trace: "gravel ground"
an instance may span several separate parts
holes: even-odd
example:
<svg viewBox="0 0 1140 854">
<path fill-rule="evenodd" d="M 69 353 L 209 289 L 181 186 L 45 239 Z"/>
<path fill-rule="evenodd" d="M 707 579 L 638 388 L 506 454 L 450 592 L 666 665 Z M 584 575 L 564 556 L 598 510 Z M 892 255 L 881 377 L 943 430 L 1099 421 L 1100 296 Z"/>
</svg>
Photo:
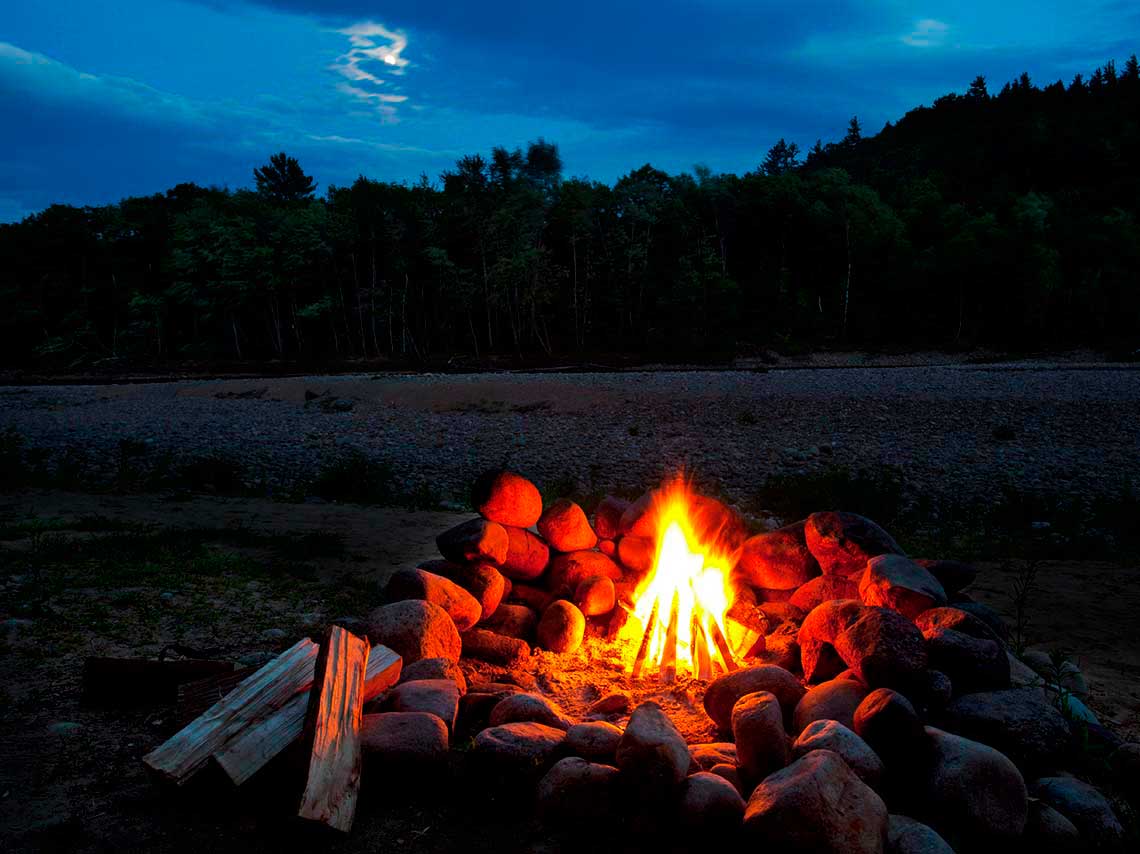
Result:
<svg viewBox="0 0 1140 854">
<path fill-rule="evenodd" d="M 795 473 L 829 465 L 898 467 L 913 492 L 984 503 L 1003 482 L 1030 491 L 1099 494 L 1140 473 L 1140 368 L 1129 365 L 1023 362 L 981 365 L 611 373 L 340 376 L 169 382 L 131 385 L 0 387 L 0 429 L 15 428 L 31 446 L 84 455 L 96 469 L 114 472 L 122 439 L 142 441 L 154 456 L 228 454 L 245 465 L 250 479 L 272 493 L 316 472 L 339 452 L 351 448 L 385 459 L 409 488 L 426 483 L 445 498 L 460 500 L 477 472 L 504 461 L 548 486 L 574 478 L 584 490 L 648 485 L 682 465 L 742 502 L 772 473 Z"/>
</svg>

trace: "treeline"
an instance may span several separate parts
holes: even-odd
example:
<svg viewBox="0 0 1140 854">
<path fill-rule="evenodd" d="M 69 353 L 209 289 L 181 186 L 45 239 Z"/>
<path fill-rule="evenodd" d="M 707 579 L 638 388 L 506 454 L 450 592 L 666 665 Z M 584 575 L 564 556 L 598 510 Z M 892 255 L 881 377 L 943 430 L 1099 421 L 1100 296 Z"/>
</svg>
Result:
<svg viewBox="0 0 1140 854">
<path fill-rule="evenodd" d="M 464 157 L 434 183 L 397 184 L 362 178 L 319 196 L 297 161 L 281 153 L 255 172 L 255 188 L 234 191 L 183 184 L 161 194 L 95 207 L 53 206 L 18 223 L 0 226 L 0 359 L 5 365 L 86 366 L 103 360 L 274 359 L 318 361 L 620 352 L 662 357 L 700 358 L 818 346 L 1051 348 L 1087 344 L 1131 353 L 1140 343 L 1140 79 L 1134 56 L 1118 71 L 1111 62 L 1088 77 L 1038 88 L 1024 75 L 992 96 L 978 77 L 965 95 L 949 95 L 866 138 L 854 118 L 845 139 L 806 152 L 782 140 L 747 174 L 667 174 L 646 164 L 609 185 L 565 176 L 556 145 L 540 140 L 520 149 Z"/>
</svg>

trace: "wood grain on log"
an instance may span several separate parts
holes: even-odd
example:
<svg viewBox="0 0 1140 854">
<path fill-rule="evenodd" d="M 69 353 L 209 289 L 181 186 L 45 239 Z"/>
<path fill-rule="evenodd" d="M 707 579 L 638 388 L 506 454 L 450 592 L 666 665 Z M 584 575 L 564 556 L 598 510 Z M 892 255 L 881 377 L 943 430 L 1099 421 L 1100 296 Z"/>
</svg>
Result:
<svg viewBox="0 0 1140 854">
<path fill-rule="evenodd" d="M 351 830 L 359 789 L 361 762 L 361 726 L 363 714 L 365 676 L 369 654 L 368 640 L 356 636 L 339 626 L 332 626 L 318 657 L 305 720 L 304 734 L 310 758 L 307 781 L 298 813 L 301 818 L 312 820 L 343 832 Z"/>
<path fill-rule="evenodd" d="M 229 694 L 157 748 L 143 758 L 144 764 L 167 781 L 181 785 L 205 765 L 211 756 L 225 745 L 227 741 L 247 726 L 270 715 L 297 693 L 306 689 L 312 682 L 318 646 L 307 638 L 302 640 L 244 680 Z"/>
<path fill-rule="evenodd" d="M 302 736 L 311 691 L 294 697 L 269 717 L 248 727 L 233 738 L 213 757 L 235 785 L 241 785 L 269 762 Z M 384 645 L 372 646 L 367 662 L 362 702 L 367 703 L 399 680 L 402 667 L 402 658 Z"/>
</svg>

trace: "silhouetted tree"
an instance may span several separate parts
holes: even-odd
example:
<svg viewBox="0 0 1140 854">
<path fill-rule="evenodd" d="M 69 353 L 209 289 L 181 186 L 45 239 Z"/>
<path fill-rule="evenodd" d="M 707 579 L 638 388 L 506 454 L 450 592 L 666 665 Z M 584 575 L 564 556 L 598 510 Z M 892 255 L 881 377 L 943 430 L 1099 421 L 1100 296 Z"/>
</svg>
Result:
<svg viewBox="0 0 1140 854">
<path fill-rule="evenodd" d="M 271 156 L 267 165 L 254 169 L 254 175 L 258 193 L 274 201 L 291 202 L 311 198 L 317 188 L 312 178 L 304 173 L 297 159 L 282 152 Z"/>
<path fill-rule="evenodd" d="M 799 149 L 797 143 L 788 143 L 781 137 L 768 151 L 761 168 L 765 175 L 773 176 L 787 173 L 797 168 Z"/>
<path fill-rule="evenodd" d="M 861 126 L 857 116 L 852 116 L 849 122 L 846 134 L 843 140 L 843 144 L 849 146 L 854 145 L 860 141 L 862 137 Z"/>
</svg>

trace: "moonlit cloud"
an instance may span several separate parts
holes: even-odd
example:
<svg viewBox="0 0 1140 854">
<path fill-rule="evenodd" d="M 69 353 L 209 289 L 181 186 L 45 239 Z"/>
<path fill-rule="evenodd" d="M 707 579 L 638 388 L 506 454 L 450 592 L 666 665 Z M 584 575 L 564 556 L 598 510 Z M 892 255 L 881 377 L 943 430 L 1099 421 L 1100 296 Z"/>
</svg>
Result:
<svg viewBox="0 0 1140 854">
<path fill-rule="evenodd" d="M 928 47 L 937 46 L 943 43 L 950 27 L 944 22 L 934 19 L 922 19 L 917 21 L 912 31 L 902 37 L 902 43 L 915 47 Z"/>
<path fill-rule="evenodd" d="M 360 100 L 372 103 L 387 121 L 396 121 L 396 105 L 407 101 L 407 96 L 389 90 L 396 87 L 394 78 L 402 77 L 410 62 L 402 55 L 408 44 L 406 35 L 369 20 L 338 31 L 349 38 L 351 49 L 338 58 L 332 69 L 350 82 L 338 84 L 338 90 Z"/>
</svg>

